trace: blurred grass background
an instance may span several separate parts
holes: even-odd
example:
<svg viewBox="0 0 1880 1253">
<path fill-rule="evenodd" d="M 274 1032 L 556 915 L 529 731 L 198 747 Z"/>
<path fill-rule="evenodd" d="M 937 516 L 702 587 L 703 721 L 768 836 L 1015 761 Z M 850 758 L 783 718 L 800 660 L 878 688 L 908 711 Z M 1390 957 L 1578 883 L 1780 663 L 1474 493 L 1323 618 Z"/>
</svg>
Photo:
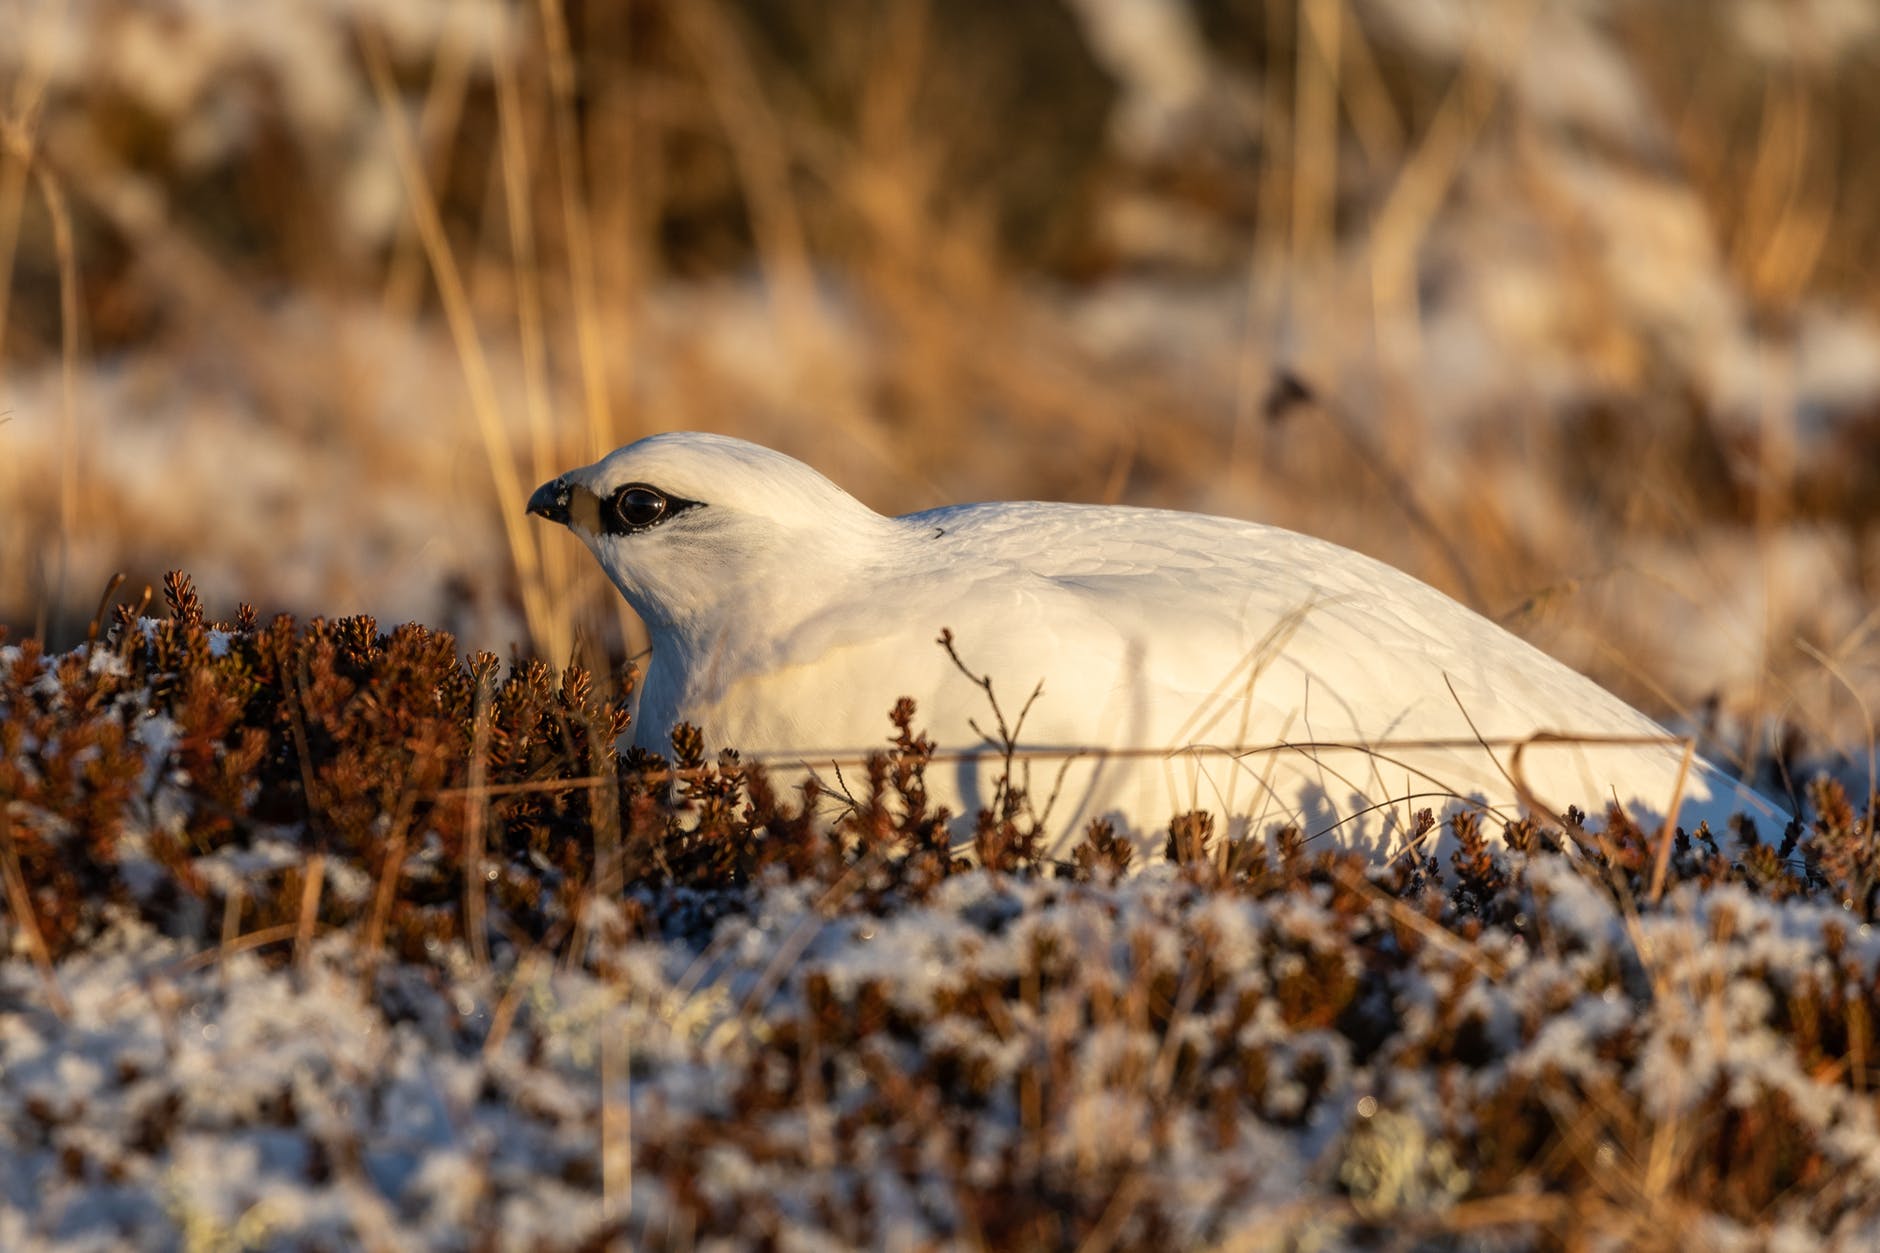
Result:
<svg viewBox="0 0 1880 1253">
<path fill-rule="evenodd" d="M 81 637 L 115 571 L 131 601 L 167 567 L 189 568 L 212 606 L 424 619 L 485 647 L 619 651 L 633 629 L 585 551 L 521 513 L 535 483 L 649 431 L 696 427 L 748 436 L 806 458 L 884 512 L 994 496 L 1119 501 L 1236 514 L 1327 536 L 1415 572 L 1681 725 L 1871 752 L 1880 543 L 1880 9 L 1864 0 L 763 0 L 271 0 L 0 0 L 0 531 L 0 623 L 62 643 Z"/>
</svg>

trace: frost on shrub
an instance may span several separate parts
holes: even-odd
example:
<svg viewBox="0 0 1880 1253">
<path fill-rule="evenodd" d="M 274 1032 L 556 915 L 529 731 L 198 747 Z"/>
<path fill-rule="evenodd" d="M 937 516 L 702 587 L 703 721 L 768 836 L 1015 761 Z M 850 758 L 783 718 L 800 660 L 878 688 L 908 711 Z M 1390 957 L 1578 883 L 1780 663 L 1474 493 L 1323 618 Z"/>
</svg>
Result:
<svg viewBox="0 0 1880 1253">
<path fill-rule="evenodd" d="M 448 635 L 356 619 L 211 622 L 184 577 L 171 577 L 162 619 L 126 610 L 101 637 L 62 656 L 0 641 L 0 859 L 7 909 L 0 989 L 0 1244 L 464 1247 L 494 1229 L 519 1248 L 696 1242 L 1165 1248 L 1261 1241 L 1353 1247 L 1638 1243 L 1671 1215 L 1721 1242 L 1874 1243 L 1880 1231 L 1880 1131 L 1872 1101 L 1880 975 L 1871 812 L 1823 782 L 1812 822 L 1726 858 L 1705 831 L 1666 848 L 1616 815 L 1592 846 L 1522 823 L 1498 843 L 1464 819 L 1449 854 L 1380 867 L 1284 833 L 1273 844 L 1222 838 L 1206 813 L 1172 818 L 1167 862 L 1139 868 L 1100 824 L 1062 864 L 1038 857 L 1018 812 L 983 815 L 973 842 L 994 864 L 957 857 L 923 789 L 928 744 L 911 701 L 884 716 L 884 742 L 835 822 L 682 728 L 668 757 L 618 751 L 627 682 L 457 650 Z"/>
</svg>

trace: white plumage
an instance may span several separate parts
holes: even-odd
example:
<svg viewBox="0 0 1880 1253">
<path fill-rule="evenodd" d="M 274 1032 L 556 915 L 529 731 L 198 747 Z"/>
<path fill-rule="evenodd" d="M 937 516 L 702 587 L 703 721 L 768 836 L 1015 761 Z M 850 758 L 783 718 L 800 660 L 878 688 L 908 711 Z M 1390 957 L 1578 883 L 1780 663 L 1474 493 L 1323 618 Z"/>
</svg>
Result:
<svg viewBox="0 0 1880 1253">
<path fill-rule="evenodd" d="M 1558 815 L 1572 804 L 1597 816 L 1612 800 L 1654 824 L 1678 796 L 1680 826 L 1707 820 L 1719 833 L 1732 812 L 1779 820 L 1775 806 L 1684 751 L 1660 726 L 1599 686 L 1431 587 L 1391 567 L 1330 543 L 1265 525 L 1174 511 L 1044 503 L 974 503 L 899 517 L 879 516 L 803 463 L 749 442 L 693 432 L 647 437 L 537 490 L 529 509 L 571 525 L 647 625 L 653 646 L 637 714 L 636 742 L 662 750 L 675 722 L 697 724 L 711 748 L 730 747 L 777 766 L 807 765 L 832 782 L 831 761 L 850 762 L 886 745 L 891 705 L 909 695 L 940 752 L 970 755 L 929 771 L 934 798 L 968 819 L 986 799 L 1000 752 L 979 733 L 996 727 L 986 696 L 936 641 L 947 628 L 966 667 L 990 679 L 1009 725 L 1040 684 L 1016 738 L 1030 761 L 1033 800 L 1041 807 L 1070 756 L 1048 823 L 1061 852 L 1096 816 L 1148 838 L 1178 813 L 1202 808 L 1256 833 L 1295 823 L 1307 834 L 1386 854 L 1400 847 L 1417 810 L 1483 806 L 1504 818 L 1537 806 Z"/>
</svg>

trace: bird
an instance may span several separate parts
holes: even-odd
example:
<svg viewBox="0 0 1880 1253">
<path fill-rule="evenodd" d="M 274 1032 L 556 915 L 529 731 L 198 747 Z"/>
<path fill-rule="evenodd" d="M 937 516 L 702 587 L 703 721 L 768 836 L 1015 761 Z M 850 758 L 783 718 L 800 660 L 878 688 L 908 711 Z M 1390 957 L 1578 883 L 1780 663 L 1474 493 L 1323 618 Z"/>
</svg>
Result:
<svg viewBox="0 0 1880 1253">
<path fill-rule="evenodd" d="M 907 696 L 936 752 L 926 774 L 930 800 L 946 805 L 962 838 L 1007 771 L 1049 856 L 1062 856 L 1099 820 L 1156 859 L 1176 818 L 1203 810 L 1236 838 L 1296 836 L 1387 860 L 1449 831 L 1448 816 L 1473 811 L 1491 836 L 1521 816 L 1596 829 L 1613 804 L 1646 830 L 1705 823 L 1722 836 L 1732 814 L 1785 822 L 1781 809 L 1605 688 L 1430 585 L 1371 557 L 1318 538 L 1250 521 L 1146 507 L 1015 501 L 952 505 L 895 517 L 877 513 L 809 465 L 755 442 L 685 430 L 649 435 L 538 487 L 527 511 L 572 530 L 646 626 L 651 645 L 629 733 L 638 747 L 662 753 L 676 724 L 696 726 L 708 752 L 731 748 L 769 769 L 816 777 L 839 801 L 865 755 L 888 747 L 891 709 Z"/>
</svg>

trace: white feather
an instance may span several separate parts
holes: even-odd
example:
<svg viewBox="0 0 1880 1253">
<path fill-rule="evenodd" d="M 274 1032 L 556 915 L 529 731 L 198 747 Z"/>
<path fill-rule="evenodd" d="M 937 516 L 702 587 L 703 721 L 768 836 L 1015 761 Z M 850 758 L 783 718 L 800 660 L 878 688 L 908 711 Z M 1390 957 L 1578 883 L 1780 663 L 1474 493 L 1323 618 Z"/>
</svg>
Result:
<svg viewBox="0 0 1880 1253">
<path fill-rule="evenodd" d="M 1680 826 L 1707 820 L 1720 834 L 1733 811 L 1780 822 L 1776 806 L 1700 760 L 1643 713 L 1456 601 L 1394 568 L 1321 540 L 1254 523 L 1171 511 L 1042 503 L 965 504 L 891 519 L 874 513 L 811 468 L 767 448 L 719 436 L 683 432 L 645 438 L 557 481 L 602 501 L 633 482 L 700 504 L 644 531 L 616 536 L 572 523 L 649 629 L 654 644 L 638 711 L 637 743 L 663 750 L 675 722 L 695 723 L 711 748 L 730 747 L 774 765 L 810 767 L 832 782 L 831 762 L 852 762 L 887 744 L 893 702 L 910 695 L 941 753 L 967 755 L 929 771 L 933 796 L 967 820 L 986 799 L 999 756 L 991 704 L 936 641 L 948 629 L 965 666 L 990 679 L 1009 726 L 1036 688 L 1017 737 L 1040 809 L 1070 758 L 1047 823 L 1060 852 L 1097 816 L 1148 840 L 1177 813 L 1201 808 L 1262 834 L 1284 825 L 1383 855 L 1399 848 L 1418 810 L 1483 806 L 1504 818 L 1536 806 L 1555 815 L 1572 805 L 1598 816 L 1611 801 L 1655 825 L 1678 798 Z"/>
</svg>

